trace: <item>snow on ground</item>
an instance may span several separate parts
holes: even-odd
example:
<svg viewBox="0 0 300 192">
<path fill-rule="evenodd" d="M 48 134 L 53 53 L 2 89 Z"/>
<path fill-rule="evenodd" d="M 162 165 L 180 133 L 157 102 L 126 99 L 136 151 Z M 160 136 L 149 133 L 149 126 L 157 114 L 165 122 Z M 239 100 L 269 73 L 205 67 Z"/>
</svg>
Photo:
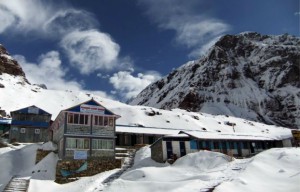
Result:
<svg viewBox="0 0 300 192">
<path fill-rule="evenodd" d="M 108 192 L 119 191 L 129 192 L 141 191 L 145 192 L 174 191 L 201 191 L 216 186 L 215 191 L 250 192 L 262 191 L 267 192 L 275 192 L 279 191 L 298 192 L 300 188 L 300 148 L 276 148 L 265 151 L 252 158 L 244 159 L 233 159 L 226 155 L 220 153 L 207 151 L 200 151 L 196 153 L 189 154 L 179 159 L 172 165 L 165 163 L 157 163 L 150 158 L 151 154 L 149 145 L 137 151 L 133 167 L 129 169 L 118 178 L 107 186 L 102 183 L 106 178 L 120 170 L 116 169 L 98 174 L 91 177 L 84 177 L 74 182 L 66 184 L 58 184 L 54 182 L 56 160 L 58 159 L 56 154 L 51 153 L 36 165 L 34 164 L 35 158 L 35 151 L 39 148 L 47 148 L 52 145 L 48 143 L 43 146 L 40 144 L 34 144 L 22 145 L 17 149 L 0 148 L 0 191 L 4 188 L 6 184 L 13 175 L 17 175 L 31 178 L 28 192 L 42 191 L 45 192 L 95 192 L 104 191 Z"/>
<path fill-rule="evenodd" d="M 14 175 L 25 176 L 31 175 L 32 168 L 33 168 L 35 164 L 36 151 L 40 145 L 36 144 L 31 144 L 18 149 L 13 149 L 5 152 L 0 155 L 0 191 L 2 191 L 3 190 L 5 186 Z"/>
<path fill-rule="evenodd" d="M 231 191 L 232 192 L 254 192 L 261 191 L 280 192 L 284 191 L 289 192 L 300 192 L 300 148 L 274 148 L 261 153 L 254 157 L 243 173 L 240 174 L 235 180 L 223 183 L 216 188 L 215 192 Z"/>
<path fill-rule="evenodd" d="M 150 159 L 150 152 L 149 147 L 146 147 L 137 152 L 135 160 L 135 165 L 107 188 L 104 190 L 109 192 L 118 191 L 143 191 L 147 192 L 160 191 L 200 191 L 200 189 L 206 189 L 214 186 L 225 180 L 233 177 L 244 168 L 233 170 L 231 168 L 242 162 L 247 162 L 250 160 L 236 160 L 231 162 L 231 158 L 230 157 L 220 153 L 205 151 L 189 154 L 177 160 L 173 165 L 157 163 Z M 142 162 L 145 166 L 141 166 Z"/>
</svg>

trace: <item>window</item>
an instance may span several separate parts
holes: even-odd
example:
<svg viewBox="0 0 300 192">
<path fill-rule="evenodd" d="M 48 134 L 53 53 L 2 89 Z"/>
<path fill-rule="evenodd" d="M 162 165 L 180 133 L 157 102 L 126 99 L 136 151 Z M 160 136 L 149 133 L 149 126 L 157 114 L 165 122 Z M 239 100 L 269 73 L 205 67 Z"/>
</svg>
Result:
<svg viewBox="0 0 300 192">
<path fill-rule="evenodd" d="M 97 139 L 93 139 L 92 144 L 92 148 L 95 149 L 113 149 L 113 140 L 107 140 Z"/>
<path fill-rule="evenodd" d="M 104 119 L 104 126 L 107 126 L 108 124 L 108 118 L 106 116 Z"/>
<path fill-rule="evenodd" d="M 112 117 L 110 117 L 109 120 L 109 126 L 114 126 L 114 121 Z"/>
<path fill-rule="evenodd" d="M 71 124 L 75 124 L 88 125 L 88 123 L 89 115 L 81 114 L 77 114 L 69 113 L 68 116 L 68 123 Z"/>
<path fill-rule="evenodd" d="M 104 120 L 103 116 L 99 116 L 99 124 L 97 125 L 103 125 L 103 118 Z"/>
<path fill-rule="evenodd" d="M 105 126 L 112 126 L 110 127 L 114 126 L 114 118 L 112 117 L 98 116 L 94 116 L 94 125 Z"/>
<path fill-rule="evenodd" d="M 40 129 L 35 129 L 35 134 L 40 134 Z"/>
<path fill-rule="evenodd" d="M 84 115 L 80 115 L 80 119 L 79 117 L 80 121 L 79 124 L 84 124 L 85 123 L 84 119 Z"/>
<path fill-rule="evenodd" d="M 20 133 L 25 133 L 26 131 L 26 129 L 25 128 L 21 128 L 20 131 Z"/>
<path fill-rule="evenodd" d="M 79 118 L 79 114 L 74 114 L 74 122 L 72 123 L 76 124 L 80 124 L 78 122 Z"/>
<path fill-rule="evenodd" d="M 66 141 L 66 148 L 73 149 L 89 149 L 89 139 L 77 138 L 67 138 Z"/>
<path fill-rule="evenodd" d="M 217 142 L 213 142 L 214 148 L 215 149 L 219 149 L 219 143 Z"/>
</svg>

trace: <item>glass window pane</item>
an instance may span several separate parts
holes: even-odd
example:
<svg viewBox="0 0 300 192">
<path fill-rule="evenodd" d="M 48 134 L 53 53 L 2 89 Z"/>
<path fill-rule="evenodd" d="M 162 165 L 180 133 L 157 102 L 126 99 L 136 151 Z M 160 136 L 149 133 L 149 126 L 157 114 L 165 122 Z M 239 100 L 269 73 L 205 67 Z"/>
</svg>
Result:
<svg viewBox="0 0 300 192">
<path fill-rule="evenodd" d="M 99 116 L 99 125 L 102 126 L 103 126 L 103 117 L 101 116 Z"/>
<path fill-rule="evenodd" d="M 79 120 L 79 115 L 78 114 L 74 114 L 74 122 L 72 123 L 77 124 L 78 124 Z"/>
<path fill-rule="evenodd" d="M 113 126 L 113 118 L 109 118 L 109 126 Z"/>
<path fill-rule="evenodd" d="M 108 117 L 104 117 L 104 126 L 107 126 L 108 124 Z"/>
<path fill-rule="evenodd" d="M 87 115 L 85 115 L 85 125 L 89 124 L 88 123 L 89 116 Z"/>
<path fill-rule="evenodd" d="M 84 139 L 84 149 L 89 149 L 89 139 Z"/>
<path fill-rule="evenodd" d="M 73 123 L 74 122 L 73 118 L 73 114 L 71 113 L 72 114 L 68 114 L 68 123 Z"/>
<path fill-rule="evenodd" d="M 98 119 L 99 117 L 98 116 L 94 116 L 94 120 L 95 124 L 94 122 L 95 125 L 99 125 Z"/>
<path fill-rule="evenodd" d="M 113 141 L 107 141 L 107 149 L 113 149 Z"/>
<path fill-rule="evenodd" d="M 79 124 L 84 124 L 84 115 L 80 115 L 80 120 Z"/>
</svg>

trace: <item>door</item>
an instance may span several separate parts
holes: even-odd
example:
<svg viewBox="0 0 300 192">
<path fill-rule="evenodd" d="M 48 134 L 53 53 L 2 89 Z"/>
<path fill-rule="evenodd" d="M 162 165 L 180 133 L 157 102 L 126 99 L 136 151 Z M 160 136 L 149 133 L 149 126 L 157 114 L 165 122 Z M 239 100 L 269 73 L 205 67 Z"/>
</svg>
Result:
<svg viewBox="0 0 300 192">
<path fill-rule="evenodd" d="M 242 157 L 242 142 L 237 142 L 237 146 L 238 154 L 239 157 Z"/>
<path fill-rule="evenodd" d="M 253 141 L 250 145 L 250 149 L 251 153 L 255 153 L 255 149 L 254 146 L 255 148 L 255 143 Z"/>
<path fill-rule="evenodd" d="M 227 146 L 226 141 L 223 141 L 222 144 L 223 153 L 226 154 L 227 154 Z"/>
<path fill-rule="evenodd" d="M 173 154 L 172 143 L 171 141 L 166 141 L 167 153 L 167 159 L 170 159 L 171 158 Z"/>
<path fill-rule="evenodd" d="M 137 136 L 135 135 L 131 135 L 131 146 L 135 146 L 133 145 L 137 144 Z"/>
<path fill-rule="evenodd" d="M 149 143 L 147 144 L 153 144 L 155 140 L 154 137 L 155 136 L 149 136 L 148 139 Z"/>
<path fill-rule="evenodd" d="M 180 157 L 181 157 L 185 155 L 186 155 L 185 141 L 184 143 L 184 141 L 180 141 Z"/>
</svg>

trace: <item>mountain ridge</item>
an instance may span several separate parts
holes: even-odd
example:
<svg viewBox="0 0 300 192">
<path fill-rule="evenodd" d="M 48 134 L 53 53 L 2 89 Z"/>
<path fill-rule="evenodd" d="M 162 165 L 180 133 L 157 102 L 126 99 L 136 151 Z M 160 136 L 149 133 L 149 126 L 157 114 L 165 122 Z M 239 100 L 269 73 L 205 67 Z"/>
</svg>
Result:
<svg viewBox="0 0 300 192">
<path fill-rule="evenodd" d="M 235 35 L 226 35 L 220 38 L 207 53 L 208 54 L 197 60 L 188 62 L 161 79 L 151 84 L 147 87 L 134 99 L 129 103 L 133 105 L 144 105 L 158 108 L 167 109 L 179 108 L 197 112 L 203 112 L 215 114 L 231 115 L 251 120 L 259 121 L 264 123 L 290 127 L 293 128 L 300 128 L 300 77 L 299 73 L 300 55 L 300 38 L 286 34 L 276 36 L 264 35 L 254 32 L 248 32 Z"/>
</svg>

